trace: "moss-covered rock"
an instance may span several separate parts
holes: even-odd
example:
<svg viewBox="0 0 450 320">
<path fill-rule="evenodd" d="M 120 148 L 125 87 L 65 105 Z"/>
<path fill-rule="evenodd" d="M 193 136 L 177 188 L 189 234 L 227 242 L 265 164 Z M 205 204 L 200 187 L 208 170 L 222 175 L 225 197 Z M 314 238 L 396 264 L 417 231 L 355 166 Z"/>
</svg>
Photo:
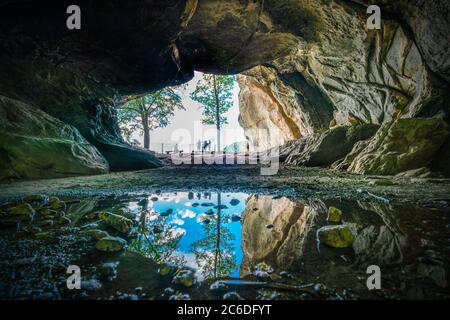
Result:
<svg viewBox="0 0 450 320">
<path fill-rule="evenodd" d="M 173 263 L 167 262 L 159 265 L 157 273 L 162 276 L 172 275 L 176 273 L 178 270 L 179 269 L 177 265 Z"/>
<path fill-rule="evenodd" d="M 338 225 L 336 226 L 325 226 L 321 228 L 317 231 L 318 239 L 320 242 L 331 247 L 338 248 L 344 248 L 349 247 L 353 244 L 354 240 L 354 236 L 349 226 L 347 225 Z"/>
<path fill-rule="evenodd" d="M 107 252 L 115 252 L 123 250 L 127 244 L 127 242 L 123 239 L 119 237 L 116 237 L 108 236 L 99 240 L 96 244 L 96 249 L 100 251 Z"/>
<path fill-rule="evenodd" d="M 0 164 L 0 179 L 13 178 L 40 178 L 61 177 L 104 173 L 108 172 L 108 164 L 96 148 L 87 142 L 77 129 L 60 121 L 37 109 L 18 101 L 0 96 L 0 149 L 2 154 Z"/>
<path fill-rule="evenodd" d="M 96 240 L 101 240 L 101 239 L 109 237 L 109 235 L 106 231 L 97 229 L 92 229 L 88 230 L 85 230 L 81 231 L 81 234 L 89 236 Z"/>
<path fill-rule="evenodd" d="M 35 211 L 32 206 L 28 203 L 23 203 L 11 208 L 9 211 L 10 214 L 15 215 L 28 215 L 28 216 L 36 214 L 35 213 Z"/>
<path fill-rule="evenodd" d="M 133 224 L 132 220 L 122 216 L 108 212 L 98 212 L 98 217 L 106 224 L 122 233 L 127 234 L 130 232 Z"/>
<path fill-rule="evenodd" d="M 335 223 L 339 223 L 342 221 L 342 217 L 343 215 L 341 210 L 335 207 L 331 206 L 328 210 L 328 214 L 327 221 L 330 222 Z"/>
<path fill-rule="evenodd" d="M 60 211 L 64 211 L 66 210 L 66 206 L 65 202 L 60 200 L 59 198 L 55 196 L 51 196 L 49 199 L 47 207 L 53 210 Z"/>
<path fill-rule="evenodd" d="M 39 208 L 37 211 L 40 216 L 49 217 L 53 217 L 58 215 L 58 211 L 48 208 Z"/>
<path fill-rule="evenodd" d="M 195 277 L 195 271 L 190 269 L 179 269 L 173 278 L 172 281 L 173 284 L 182 285 L 186 287 L 190 287 L 194 285 L 196 280 Z"/>
<path fill-rule="evenodd" d="M 372 140 L 367 146 L 353 161 L 347 170 L 355 173 L 366 174 L 393 175 L 405 171 L 427 166 L 431 161 L 435 154 L 444 143 L 449 135 L 448 126 L 443 120 L 432 118 L 416 118 L 412 119 L 403 119 L 383 125 Z"/>
</svg>

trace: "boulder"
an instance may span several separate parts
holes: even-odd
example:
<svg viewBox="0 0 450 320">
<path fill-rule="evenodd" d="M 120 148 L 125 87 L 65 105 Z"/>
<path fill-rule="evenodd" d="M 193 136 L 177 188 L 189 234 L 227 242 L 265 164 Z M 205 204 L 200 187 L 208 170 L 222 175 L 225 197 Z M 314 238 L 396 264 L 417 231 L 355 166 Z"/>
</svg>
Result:
<svg viewBox="0 0 450 320">
<path fill-rule="evenodd" d="M 55 196 L 51 196 L 49 199 L 48 203 L 45 207 L 53 210 L 60 211 L 64 211 L 66 210 L 66 206 L 65 202 L 60 200 L 59 198 Z"/>
<path fill-rule="evenodd" d="M 340 223 L 342 220 L 342 211 L 339 209 L 335 207 L 329 207 L 328 211 L 328 215 L 327 220 L 329 222 L 336 223 Z"/>
<path fill-rule="evenodd" d="M 233 291 L 234 292 L 228 292 L 223 295 L 223 300 L 243 300 L 243 299 L 238 293 Z"/>
<path fill-rule="evenodd" d="M 0 151 L 0 180 L 10 178 L 48 178 L 107 173 L 109 169 L 107 161 L 94 146 L 84 139 L 77 129 L 58 120 L 39 110 L 19 101 L 0 96 Z"/>
<path fill-rule="evenodd" d="M 349 226 L 347 225 L 338 225 L 336 226 L 325 226 L 317 230 L 318 240 L 322 243 L 328 246 L 336 248 L 344 248 L 351 247 L 354 241 L 354 236 Z"/>
<path fill-rule="evenodd" d="M 35 214 L 35 211 L 31 205 L 27 203 L 23 203 L 11 208 L 9 211 L 10 214 L 15 215 L 24 215 L 31 216 Z"/>
<path fill-rule="evenodd" d="M 195 271 L 190 269 L 181 269 L 176 272 L 176 273 L 172 280 L 172 284 L 182 285 L 186 287 L 190 287 L 194 285 L 196 281 L 195 276 Z"/>
<path fill-rule="evenodd" d="M 353 243 L 353 247 L 357 261 L 361 263 L 390 265 L 388 264 L 402 263 L 406 248 L 405 236 L 395 232 L 385 225 L 377 226 L 371 225 L 361 229 L 358 233 Z"/>
<path fill-rule="evenodd" d="M 128 234 L 131 230 L 133 223 L 133 221 L 125 217 L 115 214 L 108 212 L 98 212 L 98 217 L 107 225 L 111 227 L 124 234 Z"/>
<path fill-rule="evenodd" d="M 352 126 L 343 126 L 330 129 L 321 134 L 313 134 L 302 138 L 303 142 L 298 149 L 294 148 L 290 153 L 285 162 L 291 164 L 309 166 L 328 166 L 338 160 L 343 158 L 351 151 L 355 144 L 359 141 L 368 139 L 372 137 L 378 129 L 378 125 L 368 124 L 360 124 Z"/>
<path fill-rule="evenodd" d="M 109 237 L 109 234 L 105 231 L 97 229 L 91 229 L 89 230 L 85 230 L 81 231 L 81 234 L 90 236 L 91 237 L 96 240 L 101 240 L 101 239 Z"/>
<path fill-rule="evenodd" d="M 115 252 L 123 250 L 127 244 L 127 242 L 123 239 L 119 237 L 116 237 L 108 236 L 99 240 L 96 244 L 96 249 L 100 251 L 107 252 Z"/>
<path fill-rule="evenodd" d="M 412 119 L 403 119 L 383 125 L 368 145 L 353 161 L 348 169 L 349 172 L 365 174 L 393 175 L 402 172 L 427 166 L 432 160 L 436 153 L 446 140 L 449 133 L 447 124 L 442 120 L 435 118 L 416 118 Z"/>
</svg>

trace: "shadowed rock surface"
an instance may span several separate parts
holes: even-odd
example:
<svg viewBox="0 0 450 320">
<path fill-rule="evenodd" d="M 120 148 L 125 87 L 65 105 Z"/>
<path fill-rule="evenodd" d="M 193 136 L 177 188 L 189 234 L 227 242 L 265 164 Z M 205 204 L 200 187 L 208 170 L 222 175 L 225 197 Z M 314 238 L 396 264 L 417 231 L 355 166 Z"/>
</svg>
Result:
<svg viewBox="0 0 450 320">
<path fill-rule="evenodd" d="M 1 160 L 0 169 L 0 176 L 6 178 L 43 178 L 48 177 L 48 172 L 52 172 L 51 176 L 58 177 L 108 173 L 108 163 L 95 147 L 87 142 L 77 129 L 60 121 L 41 111 L 18 101 L 4 97 L 0 97 L 0 156 Z"/>
<path fill-rule="evenodd" d="M 385 175 L 394 174 L 428 165 L 434 155 L 444 143 L 449 133 L 447 124 L 443 121 L 439 119 L 403 119 L 396 122 L 384 125 L 370 142 L 353 161 L 348 170 L 352 172 L 372 174 L 383 174 Z"/>
<path fill-rule="evenodd" d="M 328 166 L 346 156 L 357 142 L 369 139 L 374 135 L 378 128 L 378 125 L 368 124 L 360 125 L 335 127 L 321 134 L 315 134 L 309 135 L 298 141 L 300 145 L 292 151 L 290 153 L 286 160 L 286 163 L 298 165 L 313 166 Z"/>
</svg>

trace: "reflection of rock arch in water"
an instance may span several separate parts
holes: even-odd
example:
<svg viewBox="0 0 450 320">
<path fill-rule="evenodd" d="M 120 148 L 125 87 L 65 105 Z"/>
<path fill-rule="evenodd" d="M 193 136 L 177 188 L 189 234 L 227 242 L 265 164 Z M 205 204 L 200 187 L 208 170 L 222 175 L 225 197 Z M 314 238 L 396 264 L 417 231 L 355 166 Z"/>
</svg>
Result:
<svg viewBox="0 0 450 320">
<path fill-rule="evenodd" d="M 306 204 L 292 201 L 286 198 L 281 198 L 275 199 L 270 196 L 257 196 L 255 195 L 248 198 L 246 209 L 243 215 L 242 246 L 244 253 L 244 257 L 241 267 L 240 275 L 244 277 L 252 272 L 251 268 L 258 263 L 264 261 L 268 264 L 279 270 L 287 270 L 295 268 L 305 251 L 307 244 L 315 245 L 315 230 L 314 226 L 317 225 L 318 213 L 325 208 L 322 202 L 317 201 Z M 266 228 L 266 225 L 274 225 L 271 229 Z"/>
<path fill-rule="evenodd" d="M 392 205 L 372 202 L 371 203 L 363 202 L 357 202 L 362 209 L 376 212 L 383 221 L 383 225 L 372 225 L 366 226 L 359 230 L 354 243 L 353 248 L 357 257 L 357 262 L 362 263 L 375 263 L 384 265 L 389 264 L 402 263 L 404 259 L 404 252 L 407 246 L 408 241 L 407 237 L 401 229 L 397 221 L 396 210 Z"/>
<path fill-rule="evenodd" d="M 355 258 L 354 263 L 345 264 L 340 256 L 343 252 L 336 249 L 324 248 L 319 251 L 317 247 L 316 232 L 319 227 L 326 225 L 327 205 L 320 200 L 314 200 L 299 202 L 295 202 L 285 198 L 274 198 L 270 196 L 260 196 L 254 195 L 248 198 L 242 221 L 242 247 L 244 256 L 240 269 L 241 278 L 251 274 L 255 265 L 263 261 L 278 271 L 287 270 L 301 272 L 306 279 L 320 274 L 328 278 L 336 276 L 342 272 L 347 273 L 352 267 L 365 272 L 361 266 L 366 264 L 389 265 L 403 262 L 407 243 L 407 238 L 398 223 L 394 206 L 378 203 L 340 203 L 345 207 L 344 220 L 354 226 L 355 240 L 353 247 Z M 371 217 L 367 216 L 371 211 L 378 214 Z M 346 254 L 353 255 L 352 251 L 346 250 Z M 270 230 L 266 225 L 274 225 Z"/>
</svg>

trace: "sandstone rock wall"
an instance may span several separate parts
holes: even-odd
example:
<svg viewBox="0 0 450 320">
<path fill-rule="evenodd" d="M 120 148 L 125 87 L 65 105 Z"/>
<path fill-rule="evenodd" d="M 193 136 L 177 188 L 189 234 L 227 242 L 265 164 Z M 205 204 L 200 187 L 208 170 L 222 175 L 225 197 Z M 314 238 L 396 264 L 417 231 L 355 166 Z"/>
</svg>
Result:
<svg viewBox="0 0 450 320">
<path fill-rule="evenodd" d="M 301 138 L 301 132 L 305 131 L 302 127 L 299 111 L 292 109 L 288 109 L 280 104 L 269 87 L 258 82 L 256 78 L 239 75 L 238 80 L 240 87 L 239 101 L 240 99 L 240 125 L 244 128 L 246 136 L 250 143 L 258 149 L 266 150 L 272 147 L 283 145 L 289 141 Z"/>
<path fill-rule="evenodd" d="M 243 117 L 242 125 L 250 132 L 255 127 L 269 127 L 274 123 L 266 115 L 267 110 L 274 110 L 277 105 L 278 114 L 288 114 L 300 130 L 301 141 L 288 143 L 282 150 L 282 158 L 293 164 L 312 165 L 330 165 L 327 156 L 333 153 L 333 148 L 326 144 L 321 147 L 317 140 L 321 133 L 336 126 L 346 126 L 364 123 L 377 125 L 392 124 L 401 119 L 429 117 L 440 118 L 448 122 L 450 85 L 447 78 L 448 66 L 450 62 L 449 50 L 443 47 L 443 43 L 449 46 L 449 39 L 444 35 L 443 26 L 449 26 L 448 14 L 449 4 L 439 0 L 433 4 L 417 1 L 409 2 L 403 1 L 395 5 L 389 1 L 377 1 L 382 7 L 383 18 L 382 30 L 366 30 L 367 15 L 365 11 L 367 3 L 363 1 L 322 2 L 314 1 L 280 1 L 280 6 L 293 8 L 299 3 L 307 10 L 313 21 L 308 27 L 313 29 L 312 38 L 297 36 L 297 49 L 282 57 L 244 72 L 239 81 L 248 86 L 241 91 L 240 104 L 241 114 L 251 114 L 251 117 Z M 429 163 L 430 159 L 442 157 L 442 152 L 435 152 L 443 143 L 432 139 L 427 142 L 436 144 L 417 163 Z M 382 170 L 381 167 L 389 164 L 379 163 L 380 169 L 374 166 L 370 172 L 376 174 L 393 174 L 407 170 L 409 166 L 397 166 L 395 170 Z M 323 161 L 304 162 L 305 152 L 308 159 L 310 149 L 318 150 Z M 277 134 L 283 137 L 283 141 L 296 139 L 284 124 L 278 128 L 286 128 Z M 360 152 L 367 154 L 371 150 L 364 150 L 362 140 L 351 154 L 352 159 Z M 274 22 L 275 18 L 268 7 L 268 13 L 273 31 L 285 28 Z M 342 151 L 341 161 L 350 151 L 344 146 L 346 139 L 341 140 L 336 147 Z M 249 137 L 258 144 L 276 146 L 270 141 L 261 141 L 264 137 Z M 415 142 L 400 138 L 398 144 L 411 144 L 405 148 L 414 149 Z M 247 93 L 256 84 L 266 90 L 252 90 L 252 96 Z M 441 160 L 436 160 L 442 173 L 446 171 Z M 361 173 L 365 170 L 357 170 L 355 166 L 350 166 L 350 171 Z M 348 158 L 347 163 L 336 168 L 349 168 Z M 430 18 L 433 14 L 438 15 L 435 22 Z M 271 99 L 268 103 L 266 92 L 270 92 Z M 431 29 L 429 34 L 423 33 L 426 28 Z M 252 121 L 264 117 L 266 121 Z M 396 163 L 403 162 L 397 158 Z M 392 159 L 401 155 L 397 154 Z"/>
</svg>

